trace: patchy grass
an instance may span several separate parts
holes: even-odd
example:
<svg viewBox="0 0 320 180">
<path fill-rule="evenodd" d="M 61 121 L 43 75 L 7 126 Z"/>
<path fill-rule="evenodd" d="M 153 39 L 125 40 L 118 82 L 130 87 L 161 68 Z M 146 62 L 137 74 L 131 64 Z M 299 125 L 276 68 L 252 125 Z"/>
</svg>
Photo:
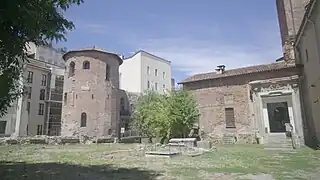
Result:
<svg viewBox="0 0 320 180">
<path fill-rule="evenodd" d="M 195 157 L 188 157 L 182 156 L 171 158 L 161 158 L 145 157 L 138 144 L 107 144 L 93 145 L 63 145 L 59 146 L 43 145 L 0 146 L 0 180 L 22 179 L 35 180 L 46 179 L 73 180 L 77 179 L 103 180 L 112 179 L 116 180 L 121 179 L 143 180 L 162 179 L 168 180 L 173 179 L 217 179 L 222 180 L 226 179 L 230 180 L 235 179 L 252 179 L 260 175 L 267 175 L 271 176 L 275 179 L 316 179 L 317 172 L 320 172 L 320 151 L 315 151 L 306 148 L 291 152 L 268 151 L 264 151 L 262 147 L 257 145 L 234 145 L 218 147 L 218 151 L 206 153 L 201 156 Z"/>
</svg>

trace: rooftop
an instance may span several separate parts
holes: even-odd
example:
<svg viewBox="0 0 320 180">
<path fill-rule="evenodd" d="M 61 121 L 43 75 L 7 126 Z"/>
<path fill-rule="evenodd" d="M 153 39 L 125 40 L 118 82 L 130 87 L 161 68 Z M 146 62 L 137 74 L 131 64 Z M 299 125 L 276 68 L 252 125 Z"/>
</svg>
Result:
<svg viewBox="0 0 320 180">
<path fill-rule="evenodd" d="M 119 64 L 121 65 L 123 61 L 118 54 L 110 52 L 105 51 L 104 49 L 93 46 L 94 47 L 82 48 L 83 49 L 69 51 L 63 55 L 63 59 L 65 60 L 66 56 L 73 53 L 82 52 L 96 52 L 110 55 L 114 56 L 119 60 Z"/>
<path fill-rule="evenodd" d="M 272 71 L 283 69 L 296 67 L 295 63 L 293 61 L 287 62 L 283 61 L 279 61 L 274 63 L 268 64 L 264 64 L 239 68 L 234 69 L 226 70 L 221 74 L 214 72 L 198 74 L 189 77 L 177 84 L 182 84 L 199 81 L 212 79 L 216 79 L 226 77 L 236 76 L 249 74 L 254 73 Z"/>
</svg>

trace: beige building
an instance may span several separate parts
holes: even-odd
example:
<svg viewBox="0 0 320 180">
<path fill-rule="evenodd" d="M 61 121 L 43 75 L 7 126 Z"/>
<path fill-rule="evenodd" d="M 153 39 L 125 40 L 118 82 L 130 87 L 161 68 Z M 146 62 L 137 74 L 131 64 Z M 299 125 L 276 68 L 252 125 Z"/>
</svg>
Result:
<svg viewBox="0 0 320 180">
<path fill-rule="evenodd" d="M 66 64 L 66 70 L 64 78 L 64 86 L 63 91 L 64 93 L 62 109 L 62 119 L 61 136 L 70 136 L 87 135 L 92 137 L 112 135 L 112 133 L 119 134 L 120 124 L 120 119 L 119 84 L 119 67 L 122 63 L 122 59 L 118 55 L 100 50 L 93 47 L 93 48 L 71 51 L 67 52 L 64 56 Z"/>
<path fill-rule="evenodd" d="M 47 130 L 46 124 L 47 126 L 46 120 L 49 116 L 49 112 L 48 105 L 49 96 L 52 84 L 54 84 L 56 80 L 52 77 L 59 75 L 59 71 L 64 70 L 59 67 L 45 62 L 33 59 L 29 59 L 29 62 L 25 65 L 24 70 L 23 78 L 21 80 L 21 84 L 25 90 L 25 95 L 19 98 L 8 111 L 7 115 L 1 118 L 0 123 L 0 134 L 7 136 L 25 136 L 30 135 L 30 136 L 46 134 Z"/>
<path fill-rule="evenodd" d="M 280 148 L 284 145 L 291 147 L 292 140 L 286 137 L 286 126 L 291 125 L 293 129 L 292 131 L 296 140 L 300 144 L 304 144 L 304 133 L 299 96 L 298 79 L 299 68 L 291 61 L 286 61 L 282 60 L 274 63 L 227 70 L 222 66 L 218 66 L 217 72 L 198 74 L 190 77 L 181 82 L 183 89 L 190 91 L 194 96 L 198 103 L 200 114 L 200 119 L 199 124 L 200 130 L 214 138 L 218 141 L 222 141 L 226 137 L 231 137 L 236 140 L 239 140 L 251 137 L 261 137 L 267 145 L 278 144 Z"/>
<path fill-rule="evenodd" d="M 319 0 L 311 0 L 309 5 L 307 6 L 305 15 L 298 33 L 296 43 L 295 41 L 296 51 L 296 63 L 303 65 L 303 67 L 300 78 L 301 87 L 305 118 L 308 124 L 310 136 L 313 138 L 313 142 L 320 146 L 320 80 L 320 16 L 319 14 L 320 10 L 320 4 Z"/>
</svg>

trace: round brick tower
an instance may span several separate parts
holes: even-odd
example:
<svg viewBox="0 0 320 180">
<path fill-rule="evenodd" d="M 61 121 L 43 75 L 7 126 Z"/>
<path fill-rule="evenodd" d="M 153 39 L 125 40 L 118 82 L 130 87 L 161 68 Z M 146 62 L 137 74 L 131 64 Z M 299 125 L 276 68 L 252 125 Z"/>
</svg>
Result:
<svg viewBox="0 0 320 180">
<path fill-rule="evenodd" d="M 61 131 L 61 136 L 70 136 L 87 135 L 91 137 L 98 137 L 110 135 L 112 132 L 119 133 L 119 101 L 117 96 L 119 89 L 119 67 L 122 63 L 122 59 L 118 55 L 94 48 L 89 49 L 85 49 L 66 52 L 63 57 L 66 63 L 66 67 L 64 80 L 62 112 Z"/>
</svg>

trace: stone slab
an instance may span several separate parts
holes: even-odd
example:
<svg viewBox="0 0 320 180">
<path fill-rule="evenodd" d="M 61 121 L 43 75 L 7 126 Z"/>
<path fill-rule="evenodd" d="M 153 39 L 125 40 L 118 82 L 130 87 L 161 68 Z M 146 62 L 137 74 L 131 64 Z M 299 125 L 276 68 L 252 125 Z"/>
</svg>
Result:
<svg viewBox="0 0 320 180">
<path fill-rule="evenodd" d="M 147 153 L 146 151 L 145 156 L 154 157 L 171 157 L 176 156 L 180 154 L 180 152 L 176 152 L 162 151 L 150 151 L 148 152 Z"/>
<path fill-rule="evenodd" d="M 197 145 L 197 139 L 195 138 L 173 138 L 169 140 L 169 143 L 182 143 L 188 146 L 192 147 L 196 147 Z"/>
<path fill-rule="evenodd" d="M 197 147 L 205 149 L 211 149 L 212 147 L 212 142 L 208 141 L 198 141 L 197 143 Z"/>
</svg>

